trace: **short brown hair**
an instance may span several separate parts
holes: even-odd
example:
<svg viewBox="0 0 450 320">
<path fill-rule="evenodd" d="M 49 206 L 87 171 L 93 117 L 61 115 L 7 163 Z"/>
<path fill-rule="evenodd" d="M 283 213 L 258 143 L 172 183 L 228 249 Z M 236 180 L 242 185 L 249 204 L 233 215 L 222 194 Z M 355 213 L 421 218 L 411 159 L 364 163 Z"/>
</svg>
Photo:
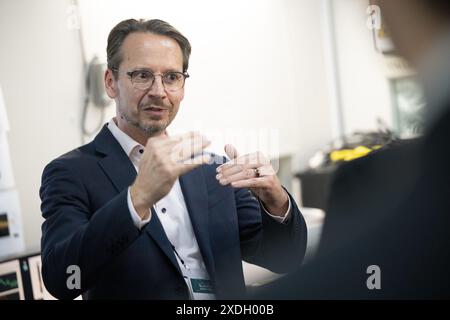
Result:
<svg viewBox="0 0 450 320">
<path fill-rule="evenodd" d="M 123 59 L 121 48 L 124 40 L 130 33 L 137 32 L 149 32 L 154 34 L 166 36 L 175 40 L 179 45 L 181 49 L 183 58 L 183 72 L 187 71 L 189 63 L 189 59 L 191 52 L 191 46 L 187 38 L 184 36 L 176 29 L 168 23 L 162 20 L 157 19 L 147 20 L 142 19 L 138 20 L 134 19 L 129 19 L 120 22 L 112 29 L 108 37 L 107 50 L 107 62 L 108 68 L 112 70 L 115 76 L 117 77 L 117 71 Z"/>
</svg>

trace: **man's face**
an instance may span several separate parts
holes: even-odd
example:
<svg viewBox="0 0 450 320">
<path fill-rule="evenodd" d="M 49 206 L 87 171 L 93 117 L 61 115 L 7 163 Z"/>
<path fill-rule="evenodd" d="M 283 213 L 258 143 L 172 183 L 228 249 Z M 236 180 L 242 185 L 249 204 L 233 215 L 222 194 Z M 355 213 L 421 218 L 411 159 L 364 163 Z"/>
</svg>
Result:
<svg viewBox="0 0 450 320">
<path fill-rule="evenodd" d="M 144 91 L 133 87 L 131 80 L 127 72 L 144 69 L 152 72 L 156 75 L 172 71 L 183 72 L 183 60 L 181 48 L 176 41 L 168 37 L 149 33 L 136 32 L 128 35 L 123 42 L 121 50 L 123 59 L 119 67 L 118 76 L 114 79 L 112 72 L 108 70 L 105 76 L 106 88 L 109 96 L 115 99 L 117 107 L 117 120 L 119 128 L 130 135 L 137 132 L 144 136 L 156 135 L 164 131 L 177 114 L 180 103 L 184 96 L 184 88 L 174 91 L 167 91 L 164 87 L 161 76 L 156 76 L 153 84 L 148 90 Z"/>
</svg>

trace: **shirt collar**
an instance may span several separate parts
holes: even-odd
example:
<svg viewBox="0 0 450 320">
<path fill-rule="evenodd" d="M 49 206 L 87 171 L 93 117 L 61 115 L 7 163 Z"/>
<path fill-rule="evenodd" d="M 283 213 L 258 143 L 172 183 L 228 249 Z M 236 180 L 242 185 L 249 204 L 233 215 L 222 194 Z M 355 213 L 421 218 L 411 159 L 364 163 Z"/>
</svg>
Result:
<svg viewBox="0 0 450 320">
<path fill-rule="evenodd" d="M 109 121 L 108 126 L 108 128 L 114 137 L 119 143 L 129 158 L 130 156 L 133 151 L 137 146 L 140 148 L 144 148 L 144 147 L 128 135 L 121 130 L 119 129 L 114 120 L 114 118 L 113 118 Z"/>
</svg>

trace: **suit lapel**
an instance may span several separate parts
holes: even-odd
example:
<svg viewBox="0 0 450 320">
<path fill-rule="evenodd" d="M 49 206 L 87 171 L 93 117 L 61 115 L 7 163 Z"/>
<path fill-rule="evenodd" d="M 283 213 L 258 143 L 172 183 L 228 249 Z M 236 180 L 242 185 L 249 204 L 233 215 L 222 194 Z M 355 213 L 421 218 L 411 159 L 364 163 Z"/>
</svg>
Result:
<svg viewBox="0 0 450 320">
<path fill-rule="evenodd" d="M 136 177 L 136 171 L 132 163 L 117 140 L 114 137 L 107 127 L 106 124 L 96 137 L 94 141 L 97 152 L 101 153 L 105 156 L 98 161 L 99 165 L 105 173 L 119 193 L 130 186 Z M 152 207 L 152 217 L 149 223 L 145 226 L 145 230 L 157 244 L 179 272 L 182 273 L 177 262 L 169 241 L 156 213 Z"/>
<path fill-rule="evenodd" d="M 179 177 L 180 183 L 193 228 L 205 265 L 210 276 L 212 278 L 215 273 L 214 260 L 210 244 L 209 227 L 208 194 L 204 175 L 201 168 L 197 168 Z"/>
<path fill-rule="evenodd" d="M 98 161 L 99 165 L 114 185 L 118 192 L 121 192 L 132 184 L 136 176 L 136 171 L 133 165 L 119 143 L 110 132 L 106 125 L 105 125 L 95 140 L 96 150 L 106 155 Z"/>
</svg>

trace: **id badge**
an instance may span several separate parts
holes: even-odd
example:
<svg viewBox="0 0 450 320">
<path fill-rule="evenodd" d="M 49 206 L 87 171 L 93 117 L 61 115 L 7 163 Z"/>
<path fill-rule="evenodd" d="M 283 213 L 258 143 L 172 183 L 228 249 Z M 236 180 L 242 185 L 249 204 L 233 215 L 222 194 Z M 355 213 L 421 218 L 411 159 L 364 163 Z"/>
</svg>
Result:
<svg viewBox="0 0 450 320">
<path fill-rule="evenodd" d="M 197 278 L 190 278 L 185 276 L 184 278 L 186 283 L 187 284 L 189 289 L 190 297 L 193 300 L 215 300 L 216 298 L 214 294 L 213 288 L 211 280 L 207 279 Z"/>
<path fill-rule="evenodd" d="M 194 293 L 209 294 L 214 294 L 211 281 L 206 279 L 200 279 L 190 278 L 192 289 Z"/>
</svg>

